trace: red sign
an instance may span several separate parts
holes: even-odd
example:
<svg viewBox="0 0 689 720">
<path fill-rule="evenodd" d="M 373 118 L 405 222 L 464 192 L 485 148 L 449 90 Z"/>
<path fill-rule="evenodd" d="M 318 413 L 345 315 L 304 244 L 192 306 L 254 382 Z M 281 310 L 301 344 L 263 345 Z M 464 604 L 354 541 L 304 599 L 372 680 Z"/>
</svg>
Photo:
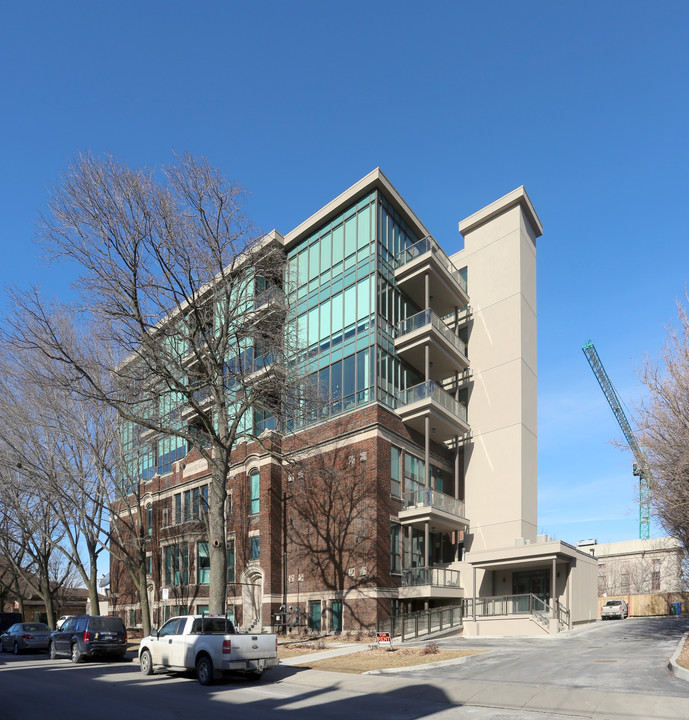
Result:
<svg viewBox="0 0 689 720">
<path fill-rule="evenodd" d="M 377 639 L 378 645 L 384 645 L 391 646 L 391 641 L 390 634 L 386 632 L 377 632 Z"/>
</svg>

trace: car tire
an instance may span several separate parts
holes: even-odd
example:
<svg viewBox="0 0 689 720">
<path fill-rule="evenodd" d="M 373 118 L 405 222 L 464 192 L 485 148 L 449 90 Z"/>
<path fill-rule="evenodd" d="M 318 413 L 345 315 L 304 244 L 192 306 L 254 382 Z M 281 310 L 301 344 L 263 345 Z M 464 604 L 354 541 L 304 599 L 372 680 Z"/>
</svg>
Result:
<svg viewBox="0 0 689 720">
<path fill-rule="evenodd" d="M 13 645 L 13 651 L 14 655 L 19 655 L 20 653 L 19 647 L 17 641 L 15 641 Z"/>
<path fill-rule="evenodd" d="M 153 666 L 151 654 L 149 650 L 145 648 L 142 652 L 139 660 L 141 673 L 145 676 L 149 676 L 153 674 Z"/>
<path fill-rule="evenodd" d="M 57 659 L 57 654 L 54 643 L 53 641 L 50 641 L 48 649 L 49 659 L 53 660 Z"/>
<path fill-rule="evenodd" d="M 73 663 L 77 664 L 83 662 L 83 656 L 80 651 L 77 643 L 76 642 L 72 644 L 71 653 L 71 659 Z"/>
<path fill-rule="evenodd" d="M 211 658 L 206 655 L 202 655 L 197 659 L 196 666 L 196 673 L 198 681 L 201 685 L 208 686 L 213 683 L 213 664 Z"/>
</svg>

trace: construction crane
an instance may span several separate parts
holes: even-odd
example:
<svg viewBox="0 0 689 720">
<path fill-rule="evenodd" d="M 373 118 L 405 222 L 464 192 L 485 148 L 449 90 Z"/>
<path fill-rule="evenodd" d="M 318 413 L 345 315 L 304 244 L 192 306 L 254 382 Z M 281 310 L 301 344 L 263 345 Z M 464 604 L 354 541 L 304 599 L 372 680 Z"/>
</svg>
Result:
<svg viewBox="0 0 689 720">
<path fill-rule="evenodd" d="M 589 340 L 582 348 L 592 370 L 606 398 L 632 452 L 636 461 L 633 466 L 633 475 L 639 477 L 639 539 L 648 539 L 650 535 L 650 475 L 645 454 L 638 443 L 627 418 L 615 389 L 604 367 L 593 342 Z"/>
</svg>

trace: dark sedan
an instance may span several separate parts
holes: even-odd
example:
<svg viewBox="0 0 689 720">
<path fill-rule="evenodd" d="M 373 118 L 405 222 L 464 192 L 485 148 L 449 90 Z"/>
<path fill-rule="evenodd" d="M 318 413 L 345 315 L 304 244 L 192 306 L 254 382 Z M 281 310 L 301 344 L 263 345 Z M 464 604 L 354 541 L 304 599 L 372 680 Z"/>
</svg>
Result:
<svg viewBox="0 0 689 720">
<path fill-rule="evenodd" d="M 16 623 L 6 630 L 0 637 L 0 648 L 3 652 L 7 651 L 11 651 L 17 654 L 25 650 L 47 650 L 51 631 L 50 627 L 44 623 L 36 622 L 25 622 L 23 623 Z"/>
</svg>

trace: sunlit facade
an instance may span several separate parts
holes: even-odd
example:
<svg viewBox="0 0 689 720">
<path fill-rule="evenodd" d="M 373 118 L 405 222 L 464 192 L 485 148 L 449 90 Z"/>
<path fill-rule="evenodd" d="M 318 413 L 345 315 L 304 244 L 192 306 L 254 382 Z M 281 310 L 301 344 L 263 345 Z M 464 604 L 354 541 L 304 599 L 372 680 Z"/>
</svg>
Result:
<svg viewBox="0 0 689 720">
<path fill-rule="evenodd" d="M 278 292 L 285 309 L 285 333 L 297 340 L 283 362 L 302 380 L 302 406 L 287 418 L 269 407 L 254 407 L 244 426 L 260 441 L 242 440 L 235 449 L 228 484 L 228 609 L 241 625 L 331 631 L 371 630 L 387 618 L 440 607 L 462 607 L 466 626 L 478 633 L 482 612 L 481 597 L 536 595 L 549 607 L 550 621 L 540 626 L 550 633 L 579 620 L 595 597 L 572 589 L 577 573 L 588 572 L 578 550 L 536 535 L 536 239 L 541 233 L 540 221 L 522 187 L 459 223 L 465 248 L 449 256 L 378 168 L 287 234 L 270 233 L 285 255 L 285 277 L 274 287 L 255 287 L 256 308 L 265 302 L 265 292 Z M 176 612 L 207 609 L 208 540 L 194 523 L 208 482 L 207 464 L 178 440 L 131 435 L 129 442 L 138 457 L 151 508 L 150 597 L 156 622 Z M 332 466 L 329 483 L 361 488 L 345 536 L 324 563 L 308 539 L 319 536 L 341 498 L 315 518 L 306 515 L 300 493 L 315 492 L 307 480 L 325 458 Z M 258 372 L 269 372 L 275 360 L 250 342 L 240 362 L 250 361 Z M 310 458 L 294 470 L 293 457 Z"/>
</svg>

